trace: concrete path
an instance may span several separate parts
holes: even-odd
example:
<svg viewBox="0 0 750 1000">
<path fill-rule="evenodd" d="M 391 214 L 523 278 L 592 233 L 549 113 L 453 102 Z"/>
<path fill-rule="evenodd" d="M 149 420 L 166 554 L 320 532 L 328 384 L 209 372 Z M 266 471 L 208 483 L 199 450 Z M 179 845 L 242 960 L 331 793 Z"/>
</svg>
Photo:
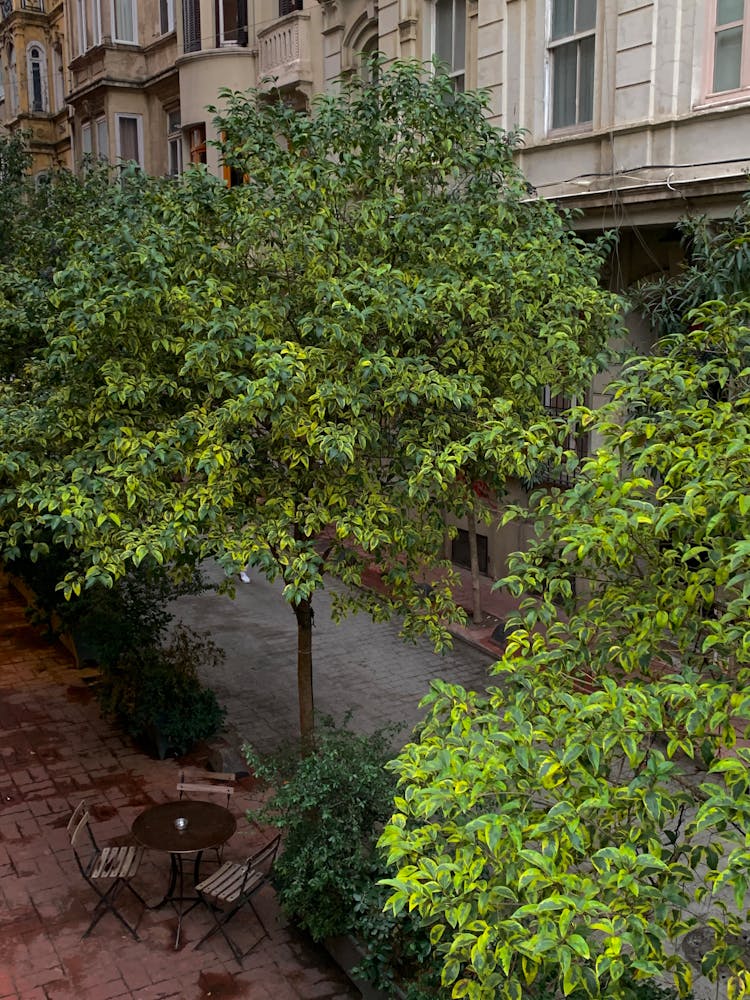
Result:
<svg viewBox="0 0 750 1000">
<path fill-rule="evenodd" d="M 331 619 L 331 591 L 340 585 L 333 580 L 314 597 L 315 625 L 313 636 L 314 697 L 316 710 L 341 722 L 347 711 L 352 710 L 351 727 L 364 733 L 395 722 L 403 727 L 395 743 L 403 744 L 422 715 L 418 707 L 433 678 L 449 680 L 475 690 L 484 688 L 488 682 L 487 666 L 499 655 L 456 639 L 453 649 L 444 655 L 435 654 L 428 642 L 406 643 L 398 637 L 399 622 L 375 623 L 364 613 L 348 617 L 338 624 Z M 237 583 L 235 599 L 212 592 L 179 599 L 173 606 L 176 615 L 188 625 L 209 632 L 226 653 L 225 663 L 213 674 L 202 677 L 228 709 L 228 721 L 242 737 L 265 754 L 299 735 L 296 668 L 297 626 L 293 612 L 282 596 L 280 584 L 271 584 L 263 577 L 251 572 L 251 584 Z M 222 579 L 221 569 L 208 566 L 206 575 L 215 583 Z"/>
</svg>

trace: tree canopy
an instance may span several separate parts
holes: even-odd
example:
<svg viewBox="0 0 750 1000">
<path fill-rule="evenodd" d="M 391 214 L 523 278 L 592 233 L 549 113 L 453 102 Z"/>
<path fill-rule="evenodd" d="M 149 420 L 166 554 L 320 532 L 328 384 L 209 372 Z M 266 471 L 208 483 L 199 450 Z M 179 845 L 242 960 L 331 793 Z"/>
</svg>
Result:
<svg viewBox="0 0 750 1000">
<path fill-rule="evenodd" d="M 351 599 L 377 615 L 405 611 L 405 630 L 446 642 L 445 619 L 455 612 L 447 585 L 425 598 L 412 585 L 418 571 L 440 559 L 445 512 L 467 496 L 462 469 L 492 469 L 495 479 L 522 475 L 559 450 L 557 428 L 541 405 L 541 388 L 574 392 L 596 372 L 616 320 L 617 300 L 597 285 L 606 245 L 581 242 L 553 206 L 532 196 L 512 161 L 514 138 L 488 124 L 482 95 L 452 93 L 448 79 L 424 73 L 422 66 L 396 64 L 368 85 L 352 81 L 302 115 L 266 94 L 224 94 L 217 118 L 225 161 L 245 182 L 232 188 L 200 169 L 189 169 L 178 183 L 125 170 L 117 183 L 99 187 L 95 216 L 58 267 L 35 324 L 44 340 L 0 398 L 0 538 L 6 558 L 25 546 L 43 557 L 51 543 L 62 543 L 80 554 L 80 565 L 62 582 L 67 593 L 114 580 L 143 559 L 168 564 L 177 553 L 216 557 L 229 573 L 249 563 L 272 579 L 280 576 L 299 623 L 304 732 L 311 728 L 310 605 L 327 572 L 357 584 L 366 565 L 377 560 L 389 589 L 387 597 L 360 593 Z"/>
<path fill-rule="evenodd" d="M 682 995 L 690 989 L 692 969 L 676 946 L 693 927 L 705 926 L 709 939 L 700 970 L 713 981 L 728 976 L 728 997 L 750 995 L 748 956 L 742 946 L 750 862 L 747 841 L 750 751 L 735 742 L 750 733 L 750 497 L 750 303 L 738 288 L 724 299 L 708 301 L 690 311 L 648 357 L 633 359 L 612 387 L 612 402 L 594 412 L 578 407 L 570 419 L 596 434 L 601 446 L 581 464 L 571 489 L 538 492 L 529 511 L 512 510 L 507 517 L 529 517 L 536 535 L 526 551 L 511 558 L 511 573 L 504 582 L 522 601 L 490 698 L 435 684 L 422 730 L 393 765 L 401 783 L 393 817 L 381 842 L 396 869 L 389 906 L 414 908 L 428 927 L 452 997 L 631 996 L 635 983 L 670 971 Z M 734 254 L 750 245 L 750 228 L 724 243 Z"/>
</svg>

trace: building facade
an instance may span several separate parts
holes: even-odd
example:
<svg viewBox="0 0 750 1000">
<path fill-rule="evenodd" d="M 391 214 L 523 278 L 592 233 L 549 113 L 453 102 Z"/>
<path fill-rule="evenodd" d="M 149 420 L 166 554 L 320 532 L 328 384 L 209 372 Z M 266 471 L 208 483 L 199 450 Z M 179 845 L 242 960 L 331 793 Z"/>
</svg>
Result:
<svg viewBox="0 0 750 1000">
<path fill-rule="evenodd" d="M 13 0 L 0 0 L 0 126 L 9 131 L 21 130 L 29 134 L 33 172 L 38 174 L 56 167 L 68 165 L 70 161 L 70 134 L 65 96 L 67 89 L 65 46 L 64 0 Z"/>
</svg>

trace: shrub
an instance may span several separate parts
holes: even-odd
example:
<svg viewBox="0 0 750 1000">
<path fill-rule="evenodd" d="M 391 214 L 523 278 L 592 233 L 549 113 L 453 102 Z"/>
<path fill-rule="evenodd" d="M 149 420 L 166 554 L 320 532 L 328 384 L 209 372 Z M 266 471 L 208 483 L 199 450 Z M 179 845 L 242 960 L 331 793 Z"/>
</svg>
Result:
<svg viewBox="0 0 750 1000">
<path fill-rule="evenodd" d="M 116 663 L 105 665 L 97 691 L 103 710 L 112 717 L 133 737 L 143 739 L 155 733 L 162 739 L 163 753 L 184 754 L 198 741 L 210 737 L 220 726 L 226 713 L 218 704 L 213 691 L 202 686 L 198 674 L 198 666 L 216 667 L 225 654 L 209 639 L 184 626 L 179 626 L 168 644 L 128 650 Z"/>
</svg>

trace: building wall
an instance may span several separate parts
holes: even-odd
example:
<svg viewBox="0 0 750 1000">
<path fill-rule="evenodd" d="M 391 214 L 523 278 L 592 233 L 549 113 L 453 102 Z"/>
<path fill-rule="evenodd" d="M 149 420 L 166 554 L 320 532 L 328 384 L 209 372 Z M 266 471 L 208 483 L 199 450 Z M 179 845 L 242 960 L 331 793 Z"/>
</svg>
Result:
<svg viewBox="0 0 750 1000">
<path fill-rule="evenodd" d="M 35 174 L 69 164 L 70 140 L 64 96 L 66 85 L 64 46 L 65 26 L 62 0 L 48 0 L 46 7 L 42 0 L 28 0 L 22 8 L 20 0 L 6 0 L 0 8 L 0 122 L 4 130 L 11 132 L 18 130 L 27 131 L 31 137 L 32 169 Z"/>
</svg>

